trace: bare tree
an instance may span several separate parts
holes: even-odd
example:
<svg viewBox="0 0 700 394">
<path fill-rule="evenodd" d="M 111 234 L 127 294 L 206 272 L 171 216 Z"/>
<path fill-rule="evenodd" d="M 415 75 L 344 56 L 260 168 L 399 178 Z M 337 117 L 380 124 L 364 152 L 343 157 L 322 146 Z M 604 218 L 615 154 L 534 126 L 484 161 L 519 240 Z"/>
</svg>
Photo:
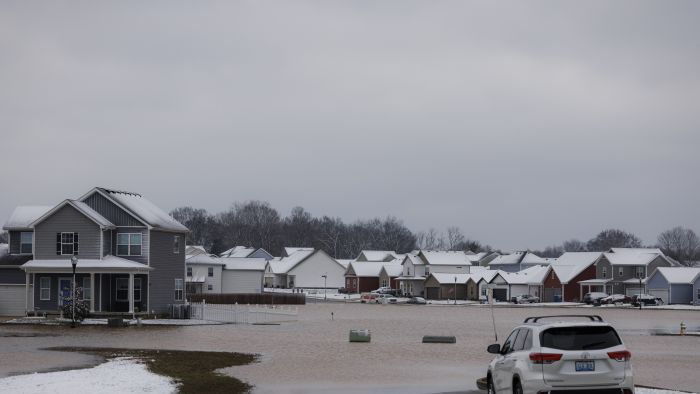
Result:
<svg viewBox="0 0 700 394">
<path fill-rule="evenodd" d="M 577 239 L 571 239 L 567 241 L 564 241 L 562 246 L 564 251 L 567 252 L 582 252 L 587 250 L 586 248 L 586 244 L 583 242 Z"/>
<path fill-rule="evenodd" d="M 445 240 L 443 236 L 434 228 L 430 228 L 427 232 L 419 232 L 416 237 L 417 241 L 417 248 L 425 250 L 440 250 L 444 249 L 445 244 Z"/>
<path fill-rule="evenodd" d="M 447 248 L 452 251 L 459 250 L 465 240 L 465 236 L 462 233 L 460 228 L 456 226 L 452 226 L 447 228 L 447 236 L 446 240 L 447 244 Z"/>
<path fill-rule="evenodd" d="M 617 229 L 608 229 L 602 231 L 594 238 L 588 241 L 587 246 L 587 251 L 605 251 L 613 247 L 624 248 L 638 248 L 642 246 L 641 240 L 633 234 Z"/>
<path fill-rule="evenodd" d="M 700 240 L 693 230 L 678 226 L 663 232 L 658 237 L 658 243 L 661 250 L 667 255 L 677 260 L 683 264 L 688 266 L 692 262 L 700 259 Z"/>
</svg>

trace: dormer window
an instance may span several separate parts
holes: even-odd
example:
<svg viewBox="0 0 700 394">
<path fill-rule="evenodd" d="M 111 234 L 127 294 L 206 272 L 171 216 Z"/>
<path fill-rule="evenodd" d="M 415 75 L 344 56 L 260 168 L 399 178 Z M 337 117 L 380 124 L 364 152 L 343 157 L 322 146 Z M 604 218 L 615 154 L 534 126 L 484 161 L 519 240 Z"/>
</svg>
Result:
<svg viewBox="0 0 700 394">
<path fill-rule="evenodd" d="M 79 238 L 78 233 L 68 232 L 56 233 L 56 255 L 79 255 Z"/>
<path fill-rule="evenodd" d="M 117 233 L 117 256 L 141 256 L 142 252 L 142 233 Z"/>
<path fill-rule="evenodd" d="M 32 254 L 33 250 L 33 233 L 31 232 L 21 232 L 20 237 L 20 254 Z"/>
</svg>

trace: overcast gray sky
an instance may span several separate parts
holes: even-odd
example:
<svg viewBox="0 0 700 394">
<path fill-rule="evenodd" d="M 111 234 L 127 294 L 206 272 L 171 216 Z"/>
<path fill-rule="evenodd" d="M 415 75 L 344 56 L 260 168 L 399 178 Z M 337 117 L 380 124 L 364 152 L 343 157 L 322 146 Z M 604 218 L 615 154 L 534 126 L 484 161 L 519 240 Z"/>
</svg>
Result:
<svg viewBox="0 0 700 394">
<path fill-rule="evenodd" d="M 341 216 L 345 221 L 396 214 L 413 230 L 459 225 L 467 236 L 504 249 L 539 248 L 574 237 L 586 240 L 605 227 L 618 227 L 635 233 L 651 244 L 659 232 L 678 224 L 700 230 L 700 22 L 700 1 L 475 2 L 471 1 L 281 1 L 93 2 L 73 3 L 6 1 L 0 5 L 0 165 L 3 172 L 0 197 L 0 223 L 20 204 L 55 204 L 65 198 L 75 198 L 97 185 L 140 192 L 166 210 L 187 204 L 218 213 L 235 201 L 266 199 L 283 214 L 299 204 L 315 215 Z"/>
</svg>

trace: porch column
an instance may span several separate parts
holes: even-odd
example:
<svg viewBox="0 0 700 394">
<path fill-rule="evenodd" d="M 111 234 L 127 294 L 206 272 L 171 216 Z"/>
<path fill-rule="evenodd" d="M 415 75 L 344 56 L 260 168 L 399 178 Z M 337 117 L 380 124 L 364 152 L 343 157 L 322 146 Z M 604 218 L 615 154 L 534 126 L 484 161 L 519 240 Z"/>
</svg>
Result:
<svg viewBox="0 0 700 394">
<path fill-rule="evenodd" d="M 134 311 L 134 300 L 133 296 L 134 286 L 134 274 L 129 272 L 128 291 L 129 309 L 128 313 L 133 315 Z"/>
<path fill-rule="evenodd" d="M 95 311 L 95 286 L 94 273 L 90 273 L 90 292 L 91 290 L 90 299 L 90 313 L 94 313 Z"/>
<path fill-rule="evenodd" d="M 99 282 L 100 286 L 99 293 L 99 299 L 98 308 L 101 313 L 102 311 L 103 306 L 102 301 L 102 296 L 103 288 L 102 290 L 103 282 L 103 275 L 101 272 L 99 275 Z"/>
<path fill-rule="evenodd" d="M 27 271 L 27 273 L 25 273 L 25 313 L 28 317 L 29 313 L 29 309 L 30 289 L 30 275 Z"/>
<path fill-rule="evenodd" d="M 146 279 L 147 285 L 147 293 L 146 308 L 146 312 L 149 313 L 151 312 L 150 305 L 150 274 L 149 272 Z"/>
</svg>

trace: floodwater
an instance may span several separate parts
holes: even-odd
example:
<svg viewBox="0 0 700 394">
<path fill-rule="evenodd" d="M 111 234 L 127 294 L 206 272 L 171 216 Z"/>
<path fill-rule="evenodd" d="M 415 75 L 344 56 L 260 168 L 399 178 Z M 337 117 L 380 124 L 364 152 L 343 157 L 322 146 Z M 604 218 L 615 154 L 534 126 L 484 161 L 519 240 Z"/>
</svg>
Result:
<svg viewBox="0 0 700 394">
<path fill-rule="evenodd" d="M 95 346 L 243 352 L 261 354 L 259 363 L 223 370 L 254 385 L 258 394 L 279 393 L 399 393 L 476 392 L 475 380 L 483 375 L 492 356 L 485 352 L 486 345 L 495 342 L 490 308 L 482 306 L 419 306 L 328 303 L 300 306 L 298 321 L 275 326 L 228 325 L 176 327 L 135 327 L 120 329 L 101 327 L 23 327 L 0 326 L 0 376 L 36 371 L 89 366 L 95 363 L 95 357 L 80 354 L 40 351 L 43 346 Z M 656 336 L 657 332 L 677 332 L 681 321 L 685 322 L 690 331 L 700 331 L 700 313 L 689 311 L 610 309 L 594 310 L 616 327 L 632 353 L 636 384 L 700 392 L 700 378 L 697 374 L 697 364 L 700 359 L 700 337 Z M 546 308 L 498 308 L 493 309 L 499 340 L 503 340 L 512 327 L 531 315 L 585 313 L 593 310 Z M 372 343 L 348 343 L 348 334 L 350 329 L 371 329 Z M 421 344 L 422 335 L 452 335 L 457 337 L 457 344 Z M 44 334 L 27 338 L 26 333 Z M 7 335 L 20 332 L 24 335 Z"/>
</svg>

